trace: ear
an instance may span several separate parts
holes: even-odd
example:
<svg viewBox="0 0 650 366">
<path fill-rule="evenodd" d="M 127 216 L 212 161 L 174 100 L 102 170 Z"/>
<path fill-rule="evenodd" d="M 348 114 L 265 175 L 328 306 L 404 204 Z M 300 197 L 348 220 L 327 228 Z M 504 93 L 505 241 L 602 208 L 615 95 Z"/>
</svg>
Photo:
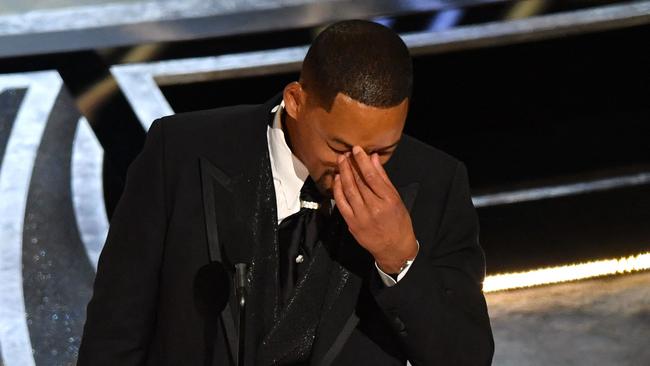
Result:
<svg viewBox="0 0 650 366">
<path fill-rule="evenodd" d="M 285 105 L 285 110 L 290 117 L 297 121 L 298 116 L 305 107 L 306 100 L 304 91 L 300 83 L 296 81 L 290 83 L 284 88 L 283 97 Z"/>
</svg>

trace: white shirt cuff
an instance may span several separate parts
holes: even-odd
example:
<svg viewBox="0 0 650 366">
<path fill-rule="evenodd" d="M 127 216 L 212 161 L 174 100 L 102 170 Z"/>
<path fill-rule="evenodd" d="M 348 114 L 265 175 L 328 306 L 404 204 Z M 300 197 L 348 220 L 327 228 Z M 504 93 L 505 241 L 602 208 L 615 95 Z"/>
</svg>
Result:
<svg viewBox="0 0 650 366">
<path fill-rule="evenodd" d="M 382 271 L 379 267 L 375 260 L 375 265 L 381 279 L 384 284 L 388 287 L 392 287 L 404 277 L 415 259 L 416 258 L 407 262 L 402 271 L 398 273 L 396 280 L 391 276 Z M 418 247 L 418 254 L 420 246 L 418 241 L 416 240 Z M 416 256 L 417 258 L 417 253 Z"/>
</svg>

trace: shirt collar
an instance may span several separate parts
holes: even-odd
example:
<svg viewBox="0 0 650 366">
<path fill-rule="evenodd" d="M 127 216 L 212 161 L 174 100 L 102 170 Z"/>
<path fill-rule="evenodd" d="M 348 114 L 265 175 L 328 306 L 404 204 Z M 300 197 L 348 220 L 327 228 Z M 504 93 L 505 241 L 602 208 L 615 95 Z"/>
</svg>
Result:
<svg viewBox="0 0 650 366">
<path fill-rule="evenodd" d="M 292 152 L 286 142 L 282 126 L 282 114 L 284 111 L 284 99 L 280 104 L 274 107 L 271 111 L 274 115 L 273 123 L 270 130 L 269 139 L 269 150 L 274 178 L 279 181 L 287 201 L 287 207 L 299 207 L 300 191 L 305 181 L 309 175 L 308 169 Z"/>
</svg>

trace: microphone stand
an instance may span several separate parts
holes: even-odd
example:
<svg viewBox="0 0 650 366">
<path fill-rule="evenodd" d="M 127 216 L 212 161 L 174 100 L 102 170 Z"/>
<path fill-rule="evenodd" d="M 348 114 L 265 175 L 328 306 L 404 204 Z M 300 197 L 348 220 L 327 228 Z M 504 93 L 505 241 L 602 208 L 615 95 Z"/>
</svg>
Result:
<svg viewBox="0 0 650 366">
<path fill-rule="evenodd" d="M 238 338 L 237 366 L 245 366 L 245 336 L 246 328 L 245 324 L 246 312 L 246 300 L 247 292 L 246 287 L 247 267 L 246 263 L 237 263 L 235 266 L 235 289 L 238 308 L 239 327 Z"/>
</svg>

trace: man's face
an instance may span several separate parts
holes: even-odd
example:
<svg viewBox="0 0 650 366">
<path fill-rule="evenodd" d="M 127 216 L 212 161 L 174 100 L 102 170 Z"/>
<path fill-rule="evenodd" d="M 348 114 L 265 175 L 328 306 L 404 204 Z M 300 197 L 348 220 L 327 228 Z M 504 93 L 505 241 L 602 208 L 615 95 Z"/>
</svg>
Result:
<svg viewBox="0 0 650 366">
<path fill-rule="evenodd" d="M 386 163 L 394 152 L 401 137 L 408 110 L 408 98 L 395 107 L 381 108 L 368 106 L 340 93 L 335 97 L 331 110 L 327 111 L 312 97 L 295 83 L 298 89 L 288 94 L 285 88 L 285 102 L 288 115 L 286 119 L 288 125 L 293 153 L 305 164 L 312 178 L 322 192 L 331 198 L 334 175 L 338 173 L 337 162 L 338 155 L 351 151 L 353 146 L 360 145 L 368 154 L 377 153 L 382 164 Z"/>
</svg>

